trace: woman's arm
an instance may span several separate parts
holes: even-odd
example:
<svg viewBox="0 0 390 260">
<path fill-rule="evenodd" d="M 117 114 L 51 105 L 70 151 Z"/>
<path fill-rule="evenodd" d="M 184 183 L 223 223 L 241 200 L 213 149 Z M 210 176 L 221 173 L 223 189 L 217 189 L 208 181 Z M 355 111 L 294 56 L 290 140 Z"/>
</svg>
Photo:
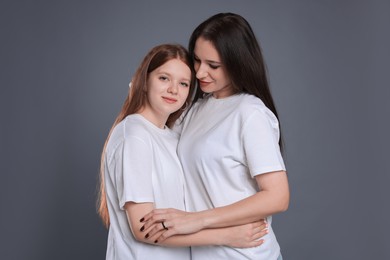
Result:
<svg viewBox="0 0 390 260">
<path fill-rule="evenodd" d="M 209 210 L 200 212 L 203 220 L 203 228 L 225 227 L 226 226 L 243 224 L 252 222 L 260 218 L 265 218 L 268 216 L 288 210 L 289 200 L 289 189 L 286 171 L 279 171 L 258 175 L 256 178 L 260 191 L 253 195 L 247 198 L 230 205 Z"/>
<path fill-rule="evenodd" d="M 167 239 L 161 240 L 158 238 L 167 231 L 162 226 L 161 222 L 155 223 L 148 228 L 141 231 L 143 224 L 138 220 L 144 215 L 153 209 L 153 203 L 138 203 L 126 202 L 125 208 L 130 226 L 134 236 L 138 241 L 151 244 L 157 244 L 165 246 L 179 247 L 190 246 L 217 245 L 223 245 L 233 247 L 245 248 L 259 246 L 265 241 L 259 239 L 268 233 L 267 224 L 263 221 L 259 221 L 249 224 L 226 228 L 206 229 L 196 233 L 184 235 L 171 236 Z M 151 235 L 148 233 L 153 229 L 158 230 L 155 234 Z"/>
<path fill-rule="evenodd" d="M 193 213 L 185 213 L 170 209 L 156 209 L 143 217 L 144 229 L 150 229 L 149 234 L 154 235 L 159 232 L 159 227 L 154 224 L 163 221 L 165 225 L 169 230 L 160 235 L 159 242 L 173 235 L 182 234 L 188 234 L 210 228 L 218 228 L 244 224 L 253 222 L 271 215 L 287 210 L 289 202 L 289 189 L 286 171 L 278 171 L 262 174 L 256 176 L 256 180 L 260 189 L 256 194 L 237 202 L 226 206 Z"/>
</svg>

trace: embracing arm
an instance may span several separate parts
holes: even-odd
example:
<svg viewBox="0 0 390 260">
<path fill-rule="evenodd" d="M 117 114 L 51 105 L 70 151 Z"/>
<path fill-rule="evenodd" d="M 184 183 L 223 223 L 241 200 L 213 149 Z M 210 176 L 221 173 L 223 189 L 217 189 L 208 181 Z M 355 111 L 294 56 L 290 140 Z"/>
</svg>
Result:
<svg viewBox="0 0 390 260">
<path fill-rule="evenodd" d="M 267 224 L 262 220 L 250 224 L 227 228 L 207 229 L 192 234 L 171 236 L 170 238 L 164 240 L 159 237 L 166 232 L 163 228 L 161 222 L 156 223 L 148 228 L 142 228 L 144 224 L 139 221 L 145 214 L 153 209 L 153 203 L 138 203 L 126 202 L 125 208 L 130 226 L 134 236 L 137 241 L 152 244 L 157 244 L 165 246 L 178 247 L 193 246 L 216 245 L 221 245 L 244 248 L 257 246 L 261 245 L 264 241 L 259 239 L 260 238 L 268 233 Z M 157 230 L 154 234 L 149 236 L 151 230 Z"/>
<path fill-rule="evenodd" d="M 193 213 L 185 213 L 172 209 L 155 209 L 143 217 L 145 223 L 144 228 L 151 229 L 148 233 L 153 234 L 158 233 L 158 228 L 152 228 L 155 223 L 164 221 L 165 225 L 169 230 L 160 236 L 158 240 L 163 240 L 173 235 L 180 234 L 188 234 L 210 228 L 219 228 L 245 224 L 250 223 L 274 214 L 287 210 L 289 202 L 289 189 L 286 171 L 279 171 L 262 174 L 255 177 L 261 191 L 249 197 L 235 203 L 225 206 Z"/>
<path fill-rule="evenodd" d="M 234 225 L 238 225 L 252 222 L 262 218 L 278 213 L 286 211 L 289 204 L 289 189 L 286 171 L 277 171 L 279 172 L 274 172 L 263 174 L 256 176 L 256 180 L 260 190 L 261 191 L 247 198 L 227 206 L 217 208 L 200 212 L 198 217 L 203 220 L 202 228 L 209 228 L 224 227 Z"/>
</svg>

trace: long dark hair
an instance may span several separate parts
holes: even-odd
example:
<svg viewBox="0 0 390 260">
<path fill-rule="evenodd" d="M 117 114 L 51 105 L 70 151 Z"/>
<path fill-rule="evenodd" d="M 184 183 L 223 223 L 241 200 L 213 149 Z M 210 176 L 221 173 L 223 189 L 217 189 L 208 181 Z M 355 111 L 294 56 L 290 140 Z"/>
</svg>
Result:
<svg viewBox="0 0 390 260">
<path fill-rule="evenodd" d="M 105 142 L 101 157 L 100 176 L 100 180 L 98 202 L 98 212 L 105 226 L 108 227 L 110 222 L 107 205 L 104 177 L 104 160 L 106 147 L 111 133 L 117 124 L 118 124 L 129 115 L 139 112 L 147 103 L 147 80 L 150 73 L 168 61 L 174 59 L 178 59 L 188 65 L 191 70 L 191 76 L 190 91 L 185 104 L 184 103 L 183 108 L 171 114 L 168 119 L 166 125 L 171 126 L 184 110 L 186 105 L 190 104 L 195 83 L 195 75 L 191 61 L 191 59 L 186 50 L 183 46 L 175 44 L 164 44 L 155 47 L 147 54 L 138 68 L 132 80 L 132 83 L 125 101 L 120 112 L 117 117 L 111 129 Z"/>
<path fill-rule="evenodd" d="M 261 99 L 264 103 L 275 115 L 279 119 L 277 111 L 270 91 L 267 73 L 265 64 L 260 46 L 250 25 L 242 16 L 232 13 L 219 13 L 209 18 L 200 24 L 193 32 L 189 41 L 189 51 L 193 63 L 194 59 L 194 50 L 197 39 L 201 37 L 211 42 L 219 54 L 222 62 L 231 81 L 234 93 L 247 93 L 255 96 Z M 198 86 L 195 93 L 194 102 L 205 94 Z M 280 137 L 279 144 L 282 151 L 282 142 Z"/>
</svg>

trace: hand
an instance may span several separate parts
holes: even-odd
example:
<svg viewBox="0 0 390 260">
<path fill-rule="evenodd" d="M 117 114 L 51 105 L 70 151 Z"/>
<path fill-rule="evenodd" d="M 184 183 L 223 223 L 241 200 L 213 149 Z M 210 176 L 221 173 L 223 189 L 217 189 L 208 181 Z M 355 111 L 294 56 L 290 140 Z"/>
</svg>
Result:
<svg viewBox="0 0 390 260">
<path fill-rule="evenodd" d="M 226 234 L 223 238 L 223 244 L 230 247 L 243 248 L 247 248 L 259 246 L 264 243 L 264 239 L 259 239 L 268 233 L 268 224 L 263 220 L 248 224 L 226 228 L 224 230 Z"/>
<path fill-rule="evenodd" d="M 168 209 L 155 209 L 143 217 L 140 221 L 144 223 L 143 228 L 142 226 L 141 231 L 148 230 L 151 226 L 156 225 L 148 232 L 147 237 L 152 237 L 159 232 L 162 232 L 156 241 L 160 242 L 171 236 L 179 234 L 189 234 L 194 233 L 200 231 L 203 227 L 203 223 L 201 219 L 196 217 L 196 213 L 192 213 L 170 208 Z M 166 231 L 164 231 L 164 226 L 166 227 Z M 164 225 L 161 224 L 164 223 Z"/>
</svg>

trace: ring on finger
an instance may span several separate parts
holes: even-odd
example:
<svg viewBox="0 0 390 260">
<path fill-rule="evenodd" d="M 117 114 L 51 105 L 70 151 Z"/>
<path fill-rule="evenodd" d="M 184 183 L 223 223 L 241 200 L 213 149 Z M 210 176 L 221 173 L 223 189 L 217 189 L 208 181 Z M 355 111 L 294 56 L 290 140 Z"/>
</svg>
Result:
<svg viewBox="0 0 390 260">
<path fill-rule="evenodd" d="M 168 229 L 165 225 L 164 222 L 161 222 L 162 225 L 165 230 L 169 230 Z"/>
</svg>

